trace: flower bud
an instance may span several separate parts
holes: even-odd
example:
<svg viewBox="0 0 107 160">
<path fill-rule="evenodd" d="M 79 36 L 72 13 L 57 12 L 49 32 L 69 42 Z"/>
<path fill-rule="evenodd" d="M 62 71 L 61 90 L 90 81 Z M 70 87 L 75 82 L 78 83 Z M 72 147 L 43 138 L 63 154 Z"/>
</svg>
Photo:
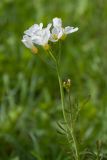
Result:
<svg viewBox="0 0 107 160">
<path fill-rule="evenodd" d="M 38 48 L 34 46 L 31 48 L 33 54 L 37 54 L 38 52 Z"/>
<path fill-rule="evenodd" d="M 70 89 L 71 85 L 71 81 L 72 80 L 68 79 L 67 80 L 63 82 L 63 86 L 68 92 Z"/>
</svg>

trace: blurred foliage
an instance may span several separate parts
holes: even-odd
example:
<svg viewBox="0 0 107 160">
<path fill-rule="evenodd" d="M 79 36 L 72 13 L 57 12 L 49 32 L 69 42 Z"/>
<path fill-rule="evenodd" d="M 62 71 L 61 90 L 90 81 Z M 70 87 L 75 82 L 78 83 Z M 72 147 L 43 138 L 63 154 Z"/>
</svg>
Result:
<svg viewBox="0 0 107 160">
<path fill-rule="evenodd" d="M 0 0 L 0 32 L 1 30 L 0 39 L 0 160 L 36 160 L 34 159 L 43 160 L 68 160 L 67 149 L 65 146 L 60 144 L 59 136 L 56 131 L 57 126 L 57 122 L 61 117 L 60 97 L 57 78 L 53 69 L 45 63 L 41 62 L 39 58 L 34 55 L 23 45 L 21 41 L 24 31 L 33 24 L 42 22 L 45 24 L 49 23 L 53 17 L 60 17 L 63 19 L 64 25 L 71 25 L 79 27 L 79 31 L 66 38 L 66 41 L 62 42 L 62 52 L 61 67 L 63 79 L 68 78 L 72 78 L 72 99 L 77 99 L 80 105 L 90 94 L 90 98 L 85 106 L 83 107 L 77 128 L 79 131 L 77 134 L 80 139 L 81 149 L 87 148 L 91 151 L 96 152 L 96 144 L 97 140 L 100 140 L 102 144 L 102 154 L 107 153 L 107 89 L 107 42 L 107 0 L 53 0 L 55 1 L 49 0 Z M 45 54 L 41 50 L 40 55 Z"/>
</svg>

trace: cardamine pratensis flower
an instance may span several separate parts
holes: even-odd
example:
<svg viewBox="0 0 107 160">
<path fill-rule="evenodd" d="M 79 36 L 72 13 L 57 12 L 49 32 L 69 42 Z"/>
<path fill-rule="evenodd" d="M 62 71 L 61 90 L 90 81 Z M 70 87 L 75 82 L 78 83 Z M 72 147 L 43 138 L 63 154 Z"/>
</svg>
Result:
<svg viewBox="0 0 107 160">
<path fill-rule="evenodd" d="M 26 47 L 31 49 L 33 48 L 34 50 L 35 46 L 36 45 L 40 45 L 44 47 L 45 49 L 49 49 L 48 40 L 49 42 L 50 34 L 50 29 L 52 24 L 48 24 L 46 28 L 43 28 L 43 24 L 41 22 L 40 25 L 36 24 L 35 24 L 23 33 L 25 34 L 23 37 L 22 41 L 25 45 Z"/>
<path fill-rule="evenodd" d="M 78 27 L 75 28 L 73 27 L 68 26 L 64 28 L 62 26 L 62 20 L 61 19 L 56 17 L 56 18 L 53 19 L 53 27 L 52 32 L 50 37 L 50 41 L 55 42 L 56 42 L 60 39 L 64 39 L 66 36 L 67 35 L 72 33 L 78 31 Z"/>
</svg>

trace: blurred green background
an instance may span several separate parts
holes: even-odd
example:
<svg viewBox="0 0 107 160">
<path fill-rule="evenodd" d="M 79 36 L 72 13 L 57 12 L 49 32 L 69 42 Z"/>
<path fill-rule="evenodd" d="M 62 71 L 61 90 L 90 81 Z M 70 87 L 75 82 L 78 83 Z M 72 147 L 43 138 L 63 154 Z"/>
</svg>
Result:
<svg viewBox="0 0 107 160">
<path fill-rule="evenodd" d="M 81 117 L 78 124 L 78 128 L 79 130 L 78 135 L 81 139 L 80 143 L 81 143 L 83 149 L 88 147 L 92 152 L 96 151 L 96 141 L 99 140 L 102 142 L 102 153 L 107 153 L 107 73 L 107 0 L 49 0 L 0 0 L 0 160 L 40 160 L 39 156 L 43 160 L 67 160 L 67 152 L 65 147 L 60 142 L 58 134 L 56 130 L 57 126 L 56 122 L 61 119 L 60 95 L 59 91 L 57 78 L 55 72 L 51 66 L 45 64 L 36 56 L 31 54 L 30 50 L 23 45 L 21 41 L 24 31 L 35 23 L 43 22 L 45 25 L 51 21 L 55 17 L 61 17 L 65 26 L 70 25 L 75 27 L 79 27 L 79 31 L 67 37 L 62 46 L 62 52 L 61 67 L 63 79 L 70 78 L 72 79 L 72 97 L 78 99 L 80 105 L 89 95 L 91 96 L 81 112 Z M 39 53 L 44 55 L 44 50 Z"/>
</svg>

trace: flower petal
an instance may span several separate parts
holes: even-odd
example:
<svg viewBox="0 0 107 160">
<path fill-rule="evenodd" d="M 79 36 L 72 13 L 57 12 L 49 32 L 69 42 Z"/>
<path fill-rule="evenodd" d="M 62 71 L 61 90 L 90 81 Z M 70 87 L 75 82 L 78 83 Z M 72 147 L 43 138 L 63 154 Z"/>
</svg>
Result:
<svg viewBox="0 0 107 160">
<path fill-rule="evenodd" d="M 49 23 L 46 28 L 49 29 L 51 28 L 52 24 L 53 23 Z"/>
<path fill-rule="evenodd" d="M 56 27 L 62 27 L 62 20 L 61 19 L 56 17 L 56 18 L 53 19 L 53 26 Z"/>
<path fill-rule="evenodd" d="M 69 27 L 65 27 L 64 32 L 66 34 L 68 34 L 78 31 L 78 27 L 74 28 L 74 27 L 67 26 Z"/>
<path fill-rule="evenodd" d="M 29 36 L 33 36 L 34 34 L 40 30 L 42 30 L 43 24 L 43 23 L 38 24 L 40 25 L 36 24 L 35 24 L 29 28 L 29 29 L 24 32 L 25 34 Z"/>
<path fill-rule="evenodd" d="M 27 48 L 32 48 L 33 46 L 33 45 L 32 41 L 30 37 L 26 35 L 24 35 L 22 41 Z"/>
<path fill-rule="evenodd" d="M 50 36 L 50 31 L 48 29 L 44 29 L 42 39 L 42 45 L 43 45 L 47 44 Z"/>
<path fill-rule="evenodd" d="M 42 28 L 44 29 L 38 31 L 37 33 L 32 36 L 32 39 L 33 43 L 44 46 L 45 45 L 47 44 L 50 37 L 50 28 L 52 24 L 48 24 L 46 28 Z"/>
<path fill-rule="evenodd" d="M 63 33 L 63 29 L 62 27 L 59 31 L 58 38 L 59 39 L 62 37 Z"/>
<path fill-rule="evenodd" d="M 39 26 L 41 30 L 43 27 L 43 23 L 40 23 Z"/>
<path fill-rule="evenodd" d="M 52 34 L 54 34 L 58 35 L 59 31 L 59 29 L 54 27 L 52 30 Z"/>
</svg>

